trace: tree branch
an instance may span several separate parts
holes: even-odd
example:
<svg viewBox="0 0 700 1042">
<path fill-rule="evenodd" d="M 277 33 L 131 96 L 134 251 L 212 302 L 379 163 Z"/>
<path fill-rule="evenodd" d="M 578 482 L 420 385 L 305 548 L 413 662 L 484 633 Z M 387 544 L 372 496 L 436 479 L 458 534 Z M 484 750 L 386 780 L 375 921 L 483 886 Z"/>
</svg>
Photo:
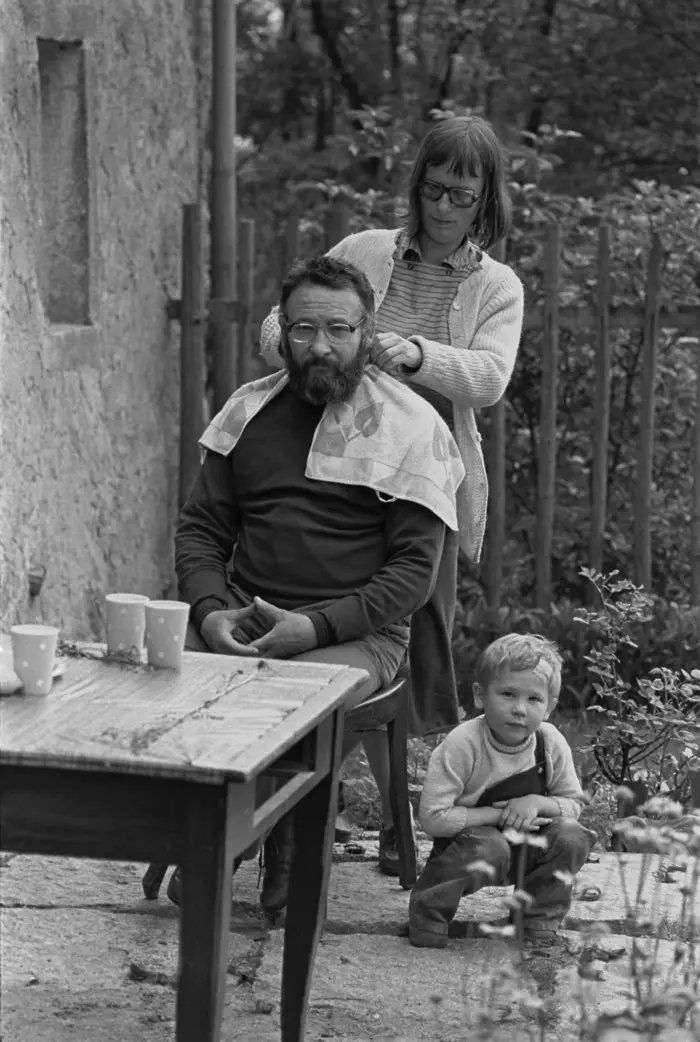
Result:
<svg viewBox="0 0 700 1042">
<path fill-rule="evenodd" d="M 454 67 L 454 59 L 461 49 L 465 41 L 472 31 L 471 24 L 462 25 L 458 31 L 455 26 L 454 34 L 447 48 L 446 61 L 443 74 L 437 84 L 437 99 L 430 108 L 440 108 L 443 101 L 449 97 Z M 458 19 L 465 15 L 466 0 L 455 0 L 455 13 Z"/>
<path fill-rule="evenodd" d="M 397 100 L 402 98 L 403 91 L 402 86 L 402 65 L 400 51 L 401 42 L 399 12 L 397 0 L 388 0 L 388 12 L 390 55 L 390 63 L 392 78 L 392 87 Z"/>
<path fill-rule="evenodd" d="M 418 0 L 418 7 L 415 19 L 415 25 L 414 38 L 415 36 L 414 48 L 417 66 L 419 70 L 420 78 L 424 84 L 427 80 L 427 64 L 423 39 L 423 31 L 425 8 L 425 4 L 426 0 Z"/>
<path fill-rule="evenodd" d="M 543 121 L 544 108 L 549 99 L 549 93 L 542 91 L 537 96 L 532 105 L 525 129 L 535 135 Z M 539 34 L 544 40 L 548 40 L 551 35 L 556 8 L 557 0 L 544 0 L 539 26 Z"/>
<path fill-rule="evenodd" d="M 692 39 L 697 39 L 697 36 L 688 25 L 687 32 L 680 34 L 670 29 L 668 24 L 670 11 L 666 5 L 661 9 L 664 15 L 663 21 L 658 18 L 657 11 L 650 5 L 640 2 L 639 6 L 641 18 L 640 26 L 646 24 L 659 38 L 670 40 L 689 53 L 696 59 L 700 57 L 700 49 L 692 44 Z M 695 14 L 696 9 L 691 8 Z"/>
<path fill-rule="evenodd" d="M 328 58 L 346 93 L 352 109 L 358 110 L 368 103 L 355 78 L 346 67 L 339 49 L 337 37 L 332 31 L 326 20 L 323 7 L 323 0 L 310 0 L 310 4 L 313 28 L 321 43 Z"/>
</svg>

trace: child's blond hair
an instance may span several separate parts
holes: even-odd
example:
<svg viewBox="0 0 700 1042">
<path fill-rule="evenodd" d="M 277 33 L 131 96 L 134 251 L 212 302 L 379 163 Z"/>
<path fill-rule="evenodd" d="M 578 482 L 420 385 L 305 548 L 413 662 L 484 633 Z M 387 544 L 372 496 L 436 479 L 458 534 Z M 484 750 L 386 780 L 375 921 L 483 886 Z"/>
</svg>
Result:
<svg viewBox="0 0 700 1042">
<path fill-rule="evenodd" d="M 498 638 L 485 648 L 480 656 L 476 667 L 475 680 L 485 692 L 493 680 L 506 670 L 514 671 L 535 670 L 543 665 L 542 673 L 547 685 L 550 711 L 557 702 L 561 685 L 562 658 L 555 644 L 547 639 L 537 634 L 523 634 L 511 633 Z"/>
</svg>

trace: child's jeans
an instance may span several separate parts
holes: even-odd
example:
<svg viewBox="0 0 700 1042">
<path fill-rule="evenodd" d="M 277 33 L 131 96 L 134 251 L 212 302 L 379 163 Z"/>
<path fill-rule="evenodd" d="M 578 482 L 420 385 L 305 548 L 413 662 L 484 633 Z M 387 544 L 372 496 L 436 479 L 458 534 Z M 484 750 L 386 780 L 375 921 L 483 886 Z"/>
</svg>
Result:
<svg viewBox="0 0 700 1042">
<path fill-rule="evenodd" d="M 512 846 L 496 826 L 479 826 L 465 830 L 450 840 L 439 839 L 411 894 L 409 912 L 411 942 L 420 946 L 443 947 L 447 939 L 448 923 L 455 917 L 461 897 L 477 892 L 484 886 L 517 885 L 520 862 L 524 850 L 525 862 L 522 887 L 535 901 L 523 909 L 525 932 L 535 933 L 539 927 L 553 933 L 567 913 L 571 903 L 571 885 L 556 877 L 555 871 L 576 874 L 585 863 L 595 838 L 594 834 L 572 819 L 559 818 L 536 833 L 547 840 L 548 848 Z M 486 862 L 493 867 L 495 874 L 491 875 L 478 864 L 472 868 L 472 862 Z"/>
</svg>

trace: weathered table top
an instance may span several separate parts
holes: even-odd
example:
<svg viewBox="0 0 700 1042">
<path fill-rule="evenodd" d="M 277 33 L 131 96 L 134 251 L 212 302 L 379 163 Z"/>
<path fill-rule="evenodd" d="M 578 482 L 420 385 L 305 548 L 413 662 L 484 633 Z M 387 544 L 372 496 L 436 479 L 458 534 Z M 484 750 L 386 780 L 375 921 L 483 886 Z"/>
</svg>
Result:
<svg viewBox="0 0 700 1042">
<path fill-rule="evenodd" d="M 105 661 L 102 647 L 93 646 L 94 657 L 68 657 L 66 672 L 46 696 L 13 695 L 0 697 L 0 763 L 137 774 L 215 783 L 250 780 L 313 728 L 367 679 L 363 670 L 338 665 L 289 662 L 186 652 L 181 672 Z"/>
</svg>

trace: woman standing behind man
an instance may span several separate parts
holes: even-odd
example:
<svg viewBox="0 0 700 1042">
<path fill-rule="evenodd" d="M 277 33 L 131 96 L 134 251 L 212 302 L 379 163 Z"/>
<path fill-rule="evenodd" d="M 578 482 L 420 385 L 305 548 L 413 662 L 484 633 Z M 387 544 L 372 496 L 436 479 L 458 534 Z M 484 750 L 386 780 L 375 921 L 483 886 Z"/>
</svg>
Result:
<svg viewBox="0 0 700 1042">
<path fill-rule="evenodd" d="M 452 117 L 440 122 L 424 137 L 410 176 L 408 221 L 400 230 L 369 230 L 348 236 L 330 250 L 330 254 L 358 266 L 367 276 L 376 295 L 377 331 L 371 358 L 378 367 L 404 381 L 432 404 L 453 431 L 467 474 L 458 494 L 459 535 L 448 531 L 437 581 L 432 597 L 412 618 L 409 650 L 411 702 L 409 733 L 416 735 L 444 732 L 459 723 L 457 688 L 451 646 L 457 596 L 457 561 L 460 546 L 473 563 L 480 559 L 487 514 L 488 482 L 474 410 L 495 404 L 503 396 L 514 366 L 523 320 L 523 286 L 513 270 L 483 253 L 508 234 L 511 216 L 501 146 L 490 124 L 479 117 Z M 380 838 L 380 868 L 386 875 L 398 875 L 398 854 L 389 796 L 389 762 L 386 738 L 382 731 L 366 734 L 364 746 L 381 798 L 383 822 Z M 280 367 L 277 308 L 262 323 L 261 352 L 268 364 Z"/>
</svg>

